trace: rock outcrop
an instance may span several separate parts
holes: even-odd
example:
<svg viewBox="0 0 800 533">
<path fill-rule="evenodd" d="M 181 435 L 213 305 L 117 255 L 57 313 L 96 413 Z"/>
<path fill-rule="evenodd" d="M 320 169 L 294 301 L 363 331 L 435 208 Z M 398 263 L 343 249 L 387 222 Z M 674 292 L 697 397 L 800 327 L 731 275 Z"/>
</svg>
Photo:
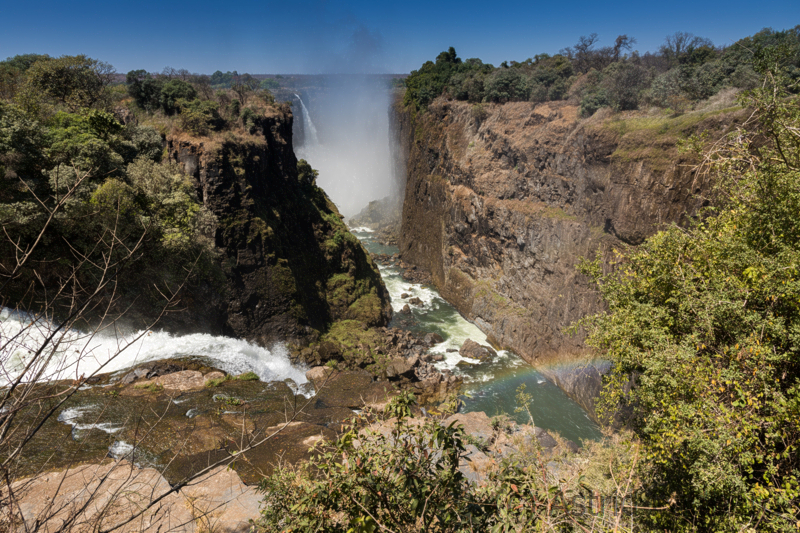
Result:
<svg viewBox="0 0 800 533">
<path fill-rule="evenodd" d="M 172 329 L 197 329 L 236 336 L 263 344 L 277 340 L 311 340 L 337 320 L 357 320 L 369 326 L 385 326 L 391 314 L 388 295 L 375 265 L 360 243 L 347 229 L 336 207 L 308 175 L 299 172 L 292 145 L 292 115 L 288 109 L 276 108 L 259 120 L 256 135 L 215 139 L 175 135 L 167 138 L 167 152 L 170 159 L 180 163 L 187 174 L 194 178 L 199 200 L 213 216 L 207 234 L 213 241 L 216 255 L 181 301 L 191 312 L 168 318 L 163 326 Z"/>
</svg>

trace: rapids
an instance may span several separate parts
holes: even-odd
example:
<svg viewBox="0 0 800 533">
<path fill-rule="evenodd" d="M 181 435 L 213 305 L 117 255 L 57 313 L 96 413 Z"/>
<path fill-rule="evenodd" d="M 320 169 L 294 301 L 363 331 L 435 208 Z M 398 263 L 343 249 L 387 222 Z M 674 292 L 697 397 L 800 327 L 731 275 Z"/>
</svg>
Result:
<svg viewBox="0 0 800 533">
<path fill-rule="evenodd" d="M 578 443 L 582 440 L 597 439 L 601 436 L 599 429 L 583 410 L 560 389 L 513 352 L 500 350 L 495 361 L 483 363 L 463 357 L 456 351 L 467 338 L 487 346 L 487 336 L 475 325 L 468 321 L 433 288 L 405 281 L 398 266 L 380 265 L 379 269 L 392 299 L 392 306 L 395 313 L 392 325 L 420 333 L 435 332 L 443 337 L 443 342 L 431 348 L 430 352 L 442 354 L 445 359 L 436 365 L 441 369 L 446 368 L 463 377 L 465 382 L 462 398 L 465 412 L 484 411 L 489 417 L 504 414 L 521 423 L 529 423 L 527 412 L 517 412 L 516 391 L 521 385 L 525 385 L 525 392 L 534 398 L 530 409 L 535 425 L 558 432 L 564 437 Z M 381 245 L 368 228 L 357 227 L 350 229 L 371 253 L 391 255 L 399 251 L 396 247 Z M 409 326 L 404 323 L 400 310 L 412 297 L 418 297 L 424 304 L 420 307 L 411 306 L 414 323 Z M 400 298 L 403 293 L 410 295 L 405 299 Z"/>
<path fill-rule="evenodd" d="M 121 335 L 104 332 L 93 334 L 69 330 L 49 344 L 45 354 L 52 353 L 53 357 L 45 368 L 41 368 L 39 380 L 75 379 L 82 375 L 89 376 L 96 372 L 115 372 L 149 361 L 187 356 L 202 356 L 214 366 L 231 374 L 238 374 L 251 371 L 257 374 L 262 381 L 282 381 L 290 379 L 299 387 L 307 383 L 304 368 L 291 364 L 287 349 L 281 344 L 275 344 L 269 348 L 264 348 L 244 340 L 207 334 L 174 335 L 166 332 L 142 331 Z M 0 312 L 0 385 L 7 383 L 17 377 L 38 347 L 42 345 L 55 327 L 47 320 L 17 313 L 3 308 Z"/>
</svg>

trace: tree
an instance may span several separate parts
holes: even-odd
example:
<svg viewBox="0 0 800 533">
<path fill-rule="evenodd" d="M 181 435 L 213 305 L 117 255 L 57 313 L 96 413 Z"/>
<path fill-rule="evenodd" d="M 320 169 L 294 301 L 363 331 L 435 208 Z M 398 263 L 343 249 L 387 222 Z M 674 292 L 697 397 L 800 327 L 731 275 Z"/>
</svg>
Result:
<svg viewBox="0 0 800 533">
<path fill-rule="evenodd" d="M 666 37 L 664 42 L 659 49 L 661 55 L 667 59 L 672 66 L 687 62 L 687 59 L 699 50 L 706 48 L 713 48 L 713 43 L 708 39 L 696 36 L 690 33 L 684 32 L 677 32 Z"/>
<path fill-rule="evenodd" d="M 28 93 L 41 93 L 66 106 L 73 111 L 83 107 L 93 107 L 103 102 L 106 88 L 113 80 L 114 69 L 111 65 L 88 57 L 84 55 L 77 55 L 37 61 L 27 70 L 26 83 Z"/>
<path fill-rule="evenodd" d="M 179 111 L 181 100 L 191 101 L 197 98 L 197 92 L 193 86 L 187 82 L 177 79 L 171 79 L 162 86 L 161 91 L 161 107 L 166 114 L 171 115 Z"/>
<path fill-rule="evenodd" d="M 129 95 L 133 97 L 139 107 L 148 111 L 152 111 L 158 108 L 161 104 L 161 91 L 164 84 L 162 80 L 155 78 L 144 70 L 130 70 L 126 76 L 127 90 Z"/>
<path fill-rule="evenodd" d="M 231 85 L 232 90 L 237 94 L 242 105 L 246 105 L 248 95 L 254 91 L 259 87 L 260 82 L 249 74 L 244 74 L 242 75 L 234 76 Z"/>
</svg>

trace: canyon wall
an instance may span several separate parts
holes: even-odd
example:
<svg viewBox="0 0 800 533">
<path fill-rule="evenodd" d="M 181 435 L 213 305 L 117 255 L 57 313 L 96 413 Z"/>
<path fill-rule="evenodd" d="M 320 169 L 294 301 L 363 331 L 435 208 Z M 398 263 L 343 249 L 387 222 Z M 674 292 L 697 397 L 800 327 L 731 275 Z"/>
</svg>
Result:
<svg viewBox="0 0 800 533">
<path fill-rule="evenodd" d="M 310 169 L 298 169 L 292 143 L 292 115 L 288 108 L 275 108 L 259 120 L 256 135 L 231 135 L 219 139 L 174 135 L 167 138 L 167 151 L 170 159 L 181 163 L 186 173 L 194 178 L 199 199 L 213 217 L 208 233 L 214 244 L 213 261 L 181 299 L 190 312 L 179 315 L 190 322 L 186 328 L 232 335 L 265 344 L 276 340 L 314 340 L 335 321 L 353 319 L 370 326 L 381 326 L 387 324 L 391 313 L 388 294 L 375 265 L 358 240 L 347 230 L 338 211 L 322 189 L 317 187 Z"/>
<path fill-rule="evenodd" d="M 488 104 L 474 105 L 439 98 L 424 112 L 393 104 L 393 126 L 406 166 L 400 246 L 403 260 L 428 270 L 441 294 L 487 334 L 495 346 L 511 349 L 535 366 L 572 360 L 588 355 L 582 334 L 569 335 L 563 330 L 582 317 L 603 310 L 603 302 L 592 286 L 575 268 L 581 258 L 610 257 L 614 249 L 638 244 L 664 224 L 684 224 L 705 203 L 710 184 L 694 171 L 695 155 L 679 153 L 676 140 L 707 129 L 718 135 L 730 129 L 742 113 L 737 111 L 697 113 L 681 117 L 651 116 L 643 112 L 613 114 L 603 109 L 590 119 L 579 119 L 577 106 L 565 102 Z M 553 381 L 571 381 L 553 374 Z"/>
</svg>

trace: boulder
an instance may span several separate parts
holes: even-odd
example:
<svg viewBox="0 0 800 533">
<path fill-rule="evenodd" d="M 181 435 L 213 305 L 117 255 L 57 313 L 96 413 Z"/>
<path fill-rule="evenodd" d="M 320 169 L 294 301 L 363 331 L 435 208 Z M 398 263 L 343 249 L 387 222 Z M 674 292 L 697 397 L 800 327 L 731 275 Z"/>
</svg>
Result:
<svg viewBox="0 0 800 533">
<path fill-rule="evenodd" d="M 470 339 L 466 339 L 458 353 L 463 357 L 465 357 L 478 360 L 482 362 L 489 361 L 497 357 L 497 353 L 492 348 L 478 344 Z"/>
<path fill-rule="evenodd" d="M 437 333 L 433 332 L 424 335 L 424 341 L 428 346 L 432 346 L 439 343 L 444 342 L 443 337 Z"/>
<path fill-rule="evenodd" d="M 323 366 L 315 366 L 306 372 L 305 377 L 306 375 L 307 380 L 313 383 L 315 387 L 319 387 L 319 385 L 323 384 L 334 371 L 332 368 Z"/>
<path fill-rule="evenodd" d="M 487 444 L 491 443 L 494 432 L 489 417 L 483 412 L 472 412 L 468 413 L 457 413 L 449 417 L 443 421 L 443 425 L 447 426 L 454 422 L 456 426 L 462 425 L 466 434 L 478 439 Z"/>
<path fill-rule="evenodd" d="M 545 430 L 539 427 L 535 427 L 533 432 L 540 446 L 545 449 L 551 449 L 556 447 L 557 443 L 555 439 Z M 526 441 L 530 442 L 530 435 L 526 436 Z"/>
<path fill-rule="evenodd" d="M 223 533 L 246 533 L 251 531 L 250 520 L 258 518 L 262 497 L 256 486 L 250 487 L 246 486 L 235 472 L 225 466 L 220 466 L 179 490 L 185 501 L 185 507 L 189 508 L 196 526 L 196 531 L 211 531 Z"/>
<path fill-rule="evenodd" d="M 136 387 L 143 388 L 152 385 L 160 386 L 169 391 L 186 391 L 200 389 L 205 386 L 206 379 L 201 372 L 193 370 L 183 370 L 185 371 L 176 372 L 158 377 L 154 379 L 137 383 Z"/>
<path fill-rule="evenodd" d="M 419 298 L 417 297 L 413 297 L 415 298 L 411 298 L 409 301 L 410 304 L 413 305 L 420 307 L 424 305 L 423 301 Z"/>
<path fill-rule="evenodd" d="M 413 368 L 415 367 L 406 360 L 402 358 L 395 358 L 386 365 L 386 375 L 388 379 L 393 380 L 405 377 L 413 377 L 414 373 Z"/>
<path fill-rule="evenodd" d="M 401 313 L 408 314 L 412 313 L 411 312 L 410 306 L 407 304 L 405 304 L 401 311 Z"/>
<path fill-rule="evenodd" d="M 14 482 L 14 488 L 23 519 L 30 529 L 35 523 L 41 531 L 61 531 L 66 520 L 76 517 L 70 525 L 72 531 L 93 531 L 97 529 L 110 529 L 130 519 L 143 507 L 170 490 L 170 486 L 157 470 L 150 468 L 140 469 L 125 461 L 106 461 L 100 464 L 83 465 L 64 471 L 41 474 L 33 478 Z M 168 495 L 148 511 L 119 529 L 124 532 L 141 531 L 165 531 L 190 532 L 195 530 L 193 517 L 180 495 L 174 493 Z M 257 507 L 252 517 L 257 517 Z"/>
<path fill-rule="evenodd" d="M 204 377 L 206 381 L 223 379 L 226 377 L 224 373 L 220 371 L 212 371 L 205 375 Z"/>
</svg>

